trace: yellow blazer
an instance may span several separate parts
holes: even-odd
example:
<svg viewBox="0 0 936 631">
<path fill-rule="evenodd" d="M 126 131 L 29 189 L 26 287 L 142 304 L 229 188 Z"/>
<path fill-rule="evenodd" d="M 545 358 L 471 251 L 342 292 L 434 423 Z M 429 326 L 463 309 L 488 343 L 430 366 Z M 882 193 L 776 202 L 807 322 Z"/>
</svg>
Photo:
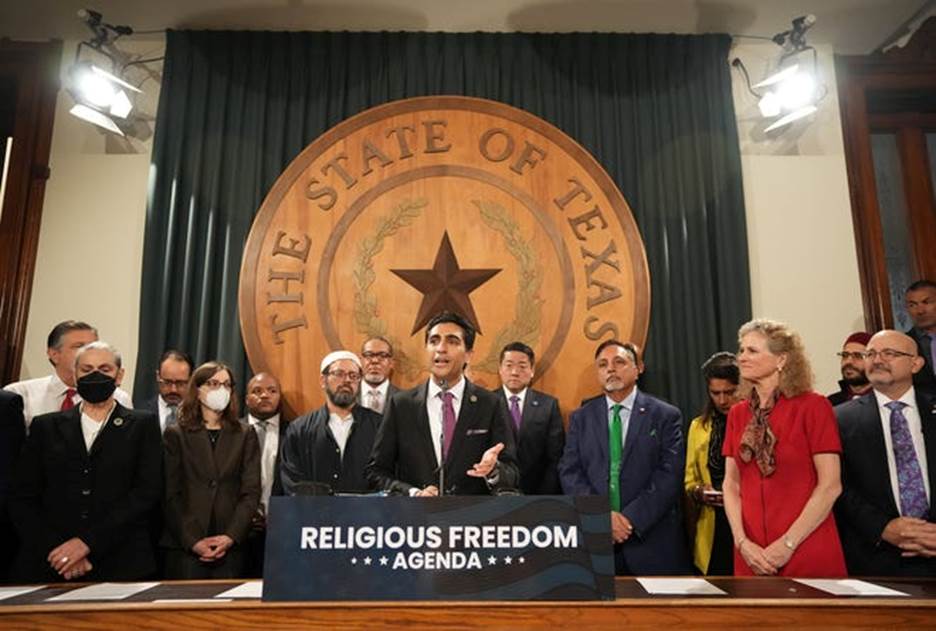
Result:
<svg viewBox="0 0 936 631">
<path fill-rule="evenodd" d="M 697 485 L 707 486 L 712 484 L 708 466 L 708 453 L 711 431 L 711 425 L 705 426 L 701 417 L 697 417 L 692 421 L 688 432 L 686 465 L 685 470 L 684 485 L 687 495 Z M 711 506 L 700 505 L 696 525 L 696 535 L 693 544 L 693 559 L 696 566 L 703 574 L 707 573 L 713 546 L 715 526 L 715 512 Z"/>
</svg>

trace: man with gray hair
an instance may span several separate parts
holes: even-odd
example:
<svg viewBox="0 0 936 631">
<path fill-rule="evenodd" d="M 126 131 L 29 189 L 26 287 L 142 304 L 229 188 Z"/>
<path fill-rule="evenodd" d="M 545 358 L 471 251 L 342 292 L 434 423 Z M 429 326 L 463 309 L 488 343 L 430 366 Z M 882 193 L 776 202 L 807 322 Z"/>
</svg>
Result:
<svg viewBox="0 0 936 631">
<path fill-rule="evenodd" d="M 47 356 L 54 369 L 51 375 L 8 384 L 4 389 L 20 395 L 24 404 L 23 416 L 28 430 L 33 417 L 55 411 L 67 411 L 82 402 L 76 388 L 74 368 L 75 353 L 85 345 L 98 340 L 97 330 L 87 323 L 73 320 L 66 320 L 54 326 L 47 338 Z M 128 409 L 133 407 L 130 396 L 119 387 L 115 392 L 115 399 L 123 406 Z"/>
<path fill-rule="evenodd" d="M 161 499 L 163 487 L 162 452 L 158 422 L 153 413 L 128 409 L 115 400 L 115 393 L 123 377 L 120 354 L 107 343 L 94 341 L 78 349 L 74 356 L 73 370 L 80 403 L 71 409 L 35 416 L 15 476 L 8 507 L 22 544 L 12 574 L 17 582 L 36 583 L 78 579 L 96 581 L 138 580 L 152 576 L 156 570 L 154 551 L 148 528 L 148 518 Z"/>
<path fill-rule="evenodd" d="M 326 394 L 325 405 L 292 421 L 289 425 L 280 453 L 280 475 L 284 493 L 288 495 L 336 492 L 364 492 L 370 489 L 364 470 L 367 464 L 381 418 L 376 412 L 357 404 L 360 384 L 363 372 L 361 360 L 351 351 L 340 350 L 328 354 L 321 362 L 320 386 Z"/>
</svg>

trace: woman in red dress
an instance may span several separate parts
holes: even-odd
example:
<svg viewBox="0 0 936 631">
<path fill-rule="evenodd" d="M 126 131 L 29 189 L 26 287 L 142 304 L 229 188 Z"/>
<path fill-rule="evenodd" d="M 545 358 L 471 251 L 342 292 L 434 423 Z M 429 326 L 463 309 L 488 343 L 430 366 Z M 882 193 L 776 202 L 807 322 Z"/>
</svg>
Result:
<svg viewBox="0 0 936 631">
<path fill-rule="evenodd" d="M 753 320 L 739 330 L 740 349 L 738 355 L 743 400 L 730 409 L 724 445 L 725 464 L 724 503 L 735 544 L 735 575 L 774 575 L 804 577 L 840 577 L 846 575 L 844 557 L 831 509 L 841 491 L 840 472 L 841 447 L 835 415 L 826 398 L 812 391 L 812 373 L 799 335 L 782 323 L 769 320 Z"/>
</svg>

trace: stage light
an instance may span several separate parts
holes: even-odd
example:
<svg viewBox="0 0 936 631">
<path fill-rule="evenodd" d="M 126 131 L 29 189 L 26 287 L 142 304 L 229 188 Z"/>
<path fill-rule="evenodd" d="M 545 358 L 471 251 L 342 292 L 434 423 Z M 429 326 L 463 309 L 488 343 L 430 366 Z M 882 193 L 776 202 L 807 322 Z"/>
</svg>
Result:
<svg viewBox="0 0 936 631">
<path fill-rule="evenodd" d="M 69 111 L 75 116 L 115 133 L 123 134 L 114 118 L 126 119 L 134 108 L 127 92 L 140 93 L 139 89 L 114 75 L 89 62 L 77 62 L 70 68 L 67 88 L 77 104 Z"/>
</svg>

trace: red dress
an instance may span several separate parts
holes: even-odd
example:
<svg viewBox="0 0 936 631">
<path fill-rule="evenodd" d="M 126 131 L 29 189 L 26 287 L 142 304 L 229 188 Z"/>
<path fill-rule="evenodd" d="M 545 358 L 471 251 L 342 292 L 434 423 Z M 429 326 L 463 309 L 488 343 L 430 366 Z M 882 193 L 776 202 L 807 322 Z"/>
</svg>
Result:
<svg viewBox="0 0 936 631">
<path fill-rule="evenodd" d="M 734 459 L 739 471 L 742 515 L 746 538 L 765 548 L 783 536 L 802 511 L 817 484 L 817 474 L 812 458 L 817 453 L 841 453 L 841 444 L 836 419 L 830 403 L 824 396 L 810 392 L 789 399 L 781 395 L 769 417 L 769 424 L 776 438 L 775 451 L 776 468 L 771 476 L 763 477 L 754 459 L 745 464 L 739 456 L 739 445 L 746 426 L 753 415 L 748 401 L 742 401 L 731 408 L 728 418 L 723 454 Z M 842 577 L 847 575 L 844 558 L 832 511 L 825 520 L 799 545 L 789 561 L 779 572 L 780 577 Z M 753 573 L 736 548 L 734 573 L 738 576 L 749 576 Z"/>
</svg>

